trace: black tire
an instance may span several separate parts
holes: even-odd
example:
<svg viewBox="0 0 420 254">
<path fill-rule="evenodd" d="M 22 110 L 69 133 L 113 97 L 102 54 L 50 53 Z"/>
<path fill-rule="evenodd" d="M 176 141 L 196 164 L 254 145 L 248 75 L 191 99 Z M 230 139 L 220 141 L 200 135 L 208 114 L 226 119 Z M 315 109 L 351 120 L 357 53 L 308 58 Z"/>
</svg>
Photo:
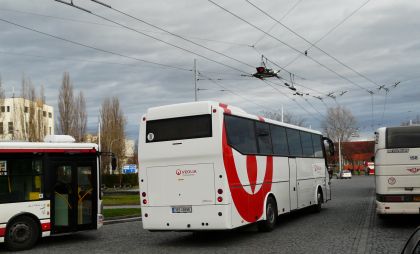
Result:
<svg viewBox="0 0 420 254">
<path fill-rule="evenodd" d="M 378 218 L 383 221 L 386 221 L 388 219 L 389 215 L 385 214 L 377 214 Z"/>
<path fill-rule="evenodd" d="M 269 196 L 267 200 L 266 207 L 266 220 L 259 221 L 258 224 L 258 230 L 261 232 L 268 232 L 272 231 L 275 227 L 276 223 L 277 223 L 278 215 L 277 205 L 275 199 L 271 196 Z"/>
<path fill-rule="evenodd" d="M 319 189 L 318 188 L 317 195 L 317 203 L 312 207 L 313 212 L 318 213 L 322 210 L 323 196 L 322 191 Z"/>
<path fill-rule="evenodd" d="M 5 238 L 6 247 L 11 251 L 15 251 L 26 250 L 32 248 L 36 243 L 39 238 L 40 234 L 40 230 L 37 222 L 33 219 L 27 216 L 20 216 L 9 223 L 7 227 Z"/>
</svg>

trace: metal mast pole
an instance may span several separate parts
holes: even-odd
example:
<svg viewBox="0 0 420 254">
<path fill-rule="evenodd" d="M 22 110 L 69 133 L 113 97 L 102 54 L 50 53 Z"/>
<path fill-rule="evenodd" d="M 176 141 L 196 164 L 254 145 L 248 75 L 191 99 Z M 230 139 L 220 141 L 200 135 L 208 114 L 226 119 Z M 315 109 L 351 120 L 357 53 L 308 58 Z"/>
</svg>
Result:
<svg viewBox="0 0 420 254">
<path fill-rule="evenodd" d="M 196 59 L 194 59 L 194 101 L 197 101 L 197 72 Z"/>
<path fill-rule="evenodd" d="M 341 139 L 340 137 L 338 141 L 339 145 L 338 143 L 339 147 L 339 172 L 343 171 L 342 170 L 342 166 L 341 151 Z"/>
</svg>

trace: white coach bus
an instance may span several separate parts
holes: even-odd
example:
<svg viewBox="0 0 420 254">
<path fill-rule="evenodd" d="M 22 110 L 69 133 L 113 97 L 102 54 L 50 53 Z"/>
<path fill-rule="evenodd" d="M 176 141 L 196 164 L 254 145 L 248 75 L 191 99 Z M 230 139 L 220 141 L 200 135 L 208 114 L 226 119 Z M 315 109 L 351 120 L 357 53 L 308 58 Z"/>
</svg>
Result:
<svg viewBox="0 0 420 254">
<path fill-rule="evenodd" d="M 101 212 L 99 160 L 98 145 L 88 143 L 51 143 L 45 142 L 41 143 L 17 142 L 0 142 L 0 242 L 5 242 L 9 250 L 21 250 L 31 248 L 40 237 L 86 230 L 94 230 L 102 226 L 103 218 Z"/>
<path fill-rule="evenodd" d="M 327 171 L 323 138 L 320 132 L 267 119 L 249 114 L 238 108 L 215 102 L 195 102 L 150 108 L 141 120 L 139 146 L 139 157 L 140 169 L 139 174 L 142 209 L 143 227 L 149 230 L 187 231 L 231 229 L 256 222 L 261 231 L 270 231 L 274 227 L 278 215 L 309 206 L 319 211 L 323 203 L 330 199 L 329 176 Z"/>
<path fill-rule="evenodd" d="M 378 215 L 389 214 L 420 214 L 420 126 L 407 126 L 405 127 L 397 127 L 379 128 L 375 133 L 375 171 L 376 193 L 376 211 Z"/>
</svg>

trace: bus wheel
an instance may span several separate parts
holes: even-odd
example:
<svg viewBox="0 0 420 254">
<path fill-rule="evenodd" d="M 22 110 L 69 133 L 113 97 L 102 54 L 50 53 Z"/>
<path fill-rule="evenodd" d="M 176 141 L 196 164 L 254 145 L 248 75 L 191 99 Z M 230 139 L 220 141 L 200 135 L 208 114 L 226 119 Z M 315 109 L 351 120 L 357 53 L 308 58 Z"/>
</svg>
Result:
<svg viewBox="0 0 420 254">
<path fill-rule="evenodd" d="M 323 199 L 322 193 L 319 189 L 317 192 L 317 205 L 316 203 L 313 207 L 313 212 L 319 213 L 321 211 L 322 207 Z"/>
<path fill-rule="evenodd" d="M 258 230 L 262 232 L 268 232 L 273 230 L 276 224 L 278 216 L 277 207 L 277 205 L 275 199 L 271 196 L 269 196 L 267 200 L 266 207 L 266 220 L 260 221 L 258 223 Z"/>
<path fill-rule="evenodd" d="M 17 251 L 22 250 L 29 249 L 34 246 L 37 241 L 39 237 L 39 227 L 35 221 L 31 218 L 26 216 L 20 216 L 12 221 L 8 226 L 5 238 L 5 242 L 8 249 L 12 251 Z"/>
</svg>

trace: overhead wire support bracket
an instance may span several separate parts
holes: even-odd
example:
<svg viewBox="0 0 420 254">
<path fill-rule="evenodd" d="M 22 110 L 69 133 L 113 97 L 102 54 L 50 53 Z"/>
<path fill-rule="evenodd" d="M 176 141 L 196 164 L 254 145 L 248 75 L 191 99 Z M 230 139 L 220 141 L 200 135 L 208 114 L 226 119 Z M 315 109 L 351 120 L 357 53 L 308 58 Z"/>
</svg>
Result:
<svg viewBox="0 0 420 254">
<path fill-rule="evenodd" d="M 88 13 L 92 13 L 92 12 L 82 7 L 75 5 L 72 0 L 71 0 L 70 4 L 69 2 L 67 2 L 60 0 L 55 0 L 55 1 L 63 4 L 68 5 L 70 6 L 78 9 Z"/>
</svg>

